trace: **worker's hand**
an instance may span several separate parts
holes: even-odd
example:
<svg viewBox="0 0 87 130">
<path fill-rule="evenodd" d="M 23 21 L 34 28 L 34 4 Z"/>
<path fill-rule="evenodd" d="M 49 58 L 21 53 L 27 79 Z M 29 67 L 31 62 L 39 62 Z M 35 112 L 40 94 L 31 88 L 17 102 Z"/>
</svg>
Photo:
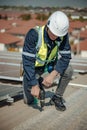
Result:
<svg viewBox="0 0 87 130">
<path fill-rule="evenodd" d="M 38 98 L 39 98 L 40 90 L 39 86 L 37 85 L 33 86 L 32 85 L 31 93 L 32 95 Z"/>
<path fill-rule="evenodd" d="M 58 74 L 58 72 L 54 70 L 52 72 L 45 77 L 44 78 L 43 82 L 42 82 L 45 86 L 46 87 L 50 87 L 52 85 L 55 78 Z"/>
</svg>

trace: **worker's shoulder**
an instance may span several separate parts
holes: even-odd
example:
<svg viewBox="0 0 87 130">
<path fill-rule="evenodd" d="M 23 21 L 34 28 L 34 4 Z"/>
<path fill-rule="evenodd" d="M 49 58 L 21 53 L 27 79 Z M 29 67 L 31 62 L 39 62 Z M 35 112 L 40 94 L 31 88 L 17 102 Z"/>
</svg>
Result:
<svg viewBox="0 0 87 130">
<path fill-rule="evenodd" d="M 30 28 L 32 29 L 28 30 L 27 35 L 38 35 L 37 30 L 36 32 L 35 28 Z"/>
<path fill-rule="evenodd" d="M 38 34 L 34 28 L 31 28 L 26 34 L 25 40 L 28 39 L 36 39 L 37 41 L 38 37 Z"/>
</svg>

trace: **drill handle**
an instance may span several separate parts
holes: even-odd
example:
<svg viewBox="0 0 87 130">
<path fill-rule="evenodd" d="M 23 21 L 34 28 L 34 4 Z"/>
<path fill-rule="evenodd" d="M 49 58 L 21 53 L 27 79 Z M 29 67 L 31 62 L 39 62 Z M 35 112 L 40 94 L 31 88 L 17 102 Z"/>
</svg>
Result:
<svg viewBox="0 0 87 130">
<path fill-rule="evenodd" d="M 42 85 L 43 79 L 41 76 L 38 80 L 39 81 L 39 85 L 40 89 L 44 91 L 43 84 Z"/>
</svg>

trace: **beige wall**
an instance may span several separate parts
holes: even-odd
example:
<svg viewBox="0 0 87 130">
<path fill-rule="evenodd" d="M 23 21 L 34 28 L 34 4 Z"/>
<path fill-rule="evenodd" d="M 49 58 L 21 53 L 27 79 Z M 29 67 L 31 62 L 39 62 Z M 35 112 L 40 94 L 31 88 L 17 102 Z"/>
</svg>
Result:
<svg viewBox="0 0 87 130">
<path fill-rule="evenodd" d="M 87 57 L 87 51 L 81 51 L 81 57 Z"/>
</svg>

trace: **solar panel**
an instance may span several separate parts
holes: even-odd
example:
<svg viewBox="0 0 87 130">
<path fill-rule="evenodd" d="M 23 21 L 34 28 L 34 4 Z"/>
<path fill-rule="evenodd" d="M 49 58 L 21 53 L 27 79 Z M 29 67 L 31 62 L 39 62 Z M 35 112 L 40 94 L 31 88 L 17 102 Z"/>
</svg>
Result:
<svg viewBox="0 0 87 130">
<path fill-rule="evenodd" d="M 74 72 L 83 73 L 83 74 L 87 73 L 87 58 L 73 58 L 70 63 L 72 65 Z"/>
<path fill-rule="evenodd" d="M 0 52 L 0 80 L 1 78 L 13 80 L 22 81 L 22 77 L 23 79 L 22 74 L 23 69 L 22 62 L 22 57 L 21 53 L 17 52 Z M 87 73 L 87 58 L 73 57 L 70 62 L 71 66 L 72 65 L 74 72 L 80 73 L 84 73 L 83 74 Z"/>
<path fill-rule="evenodd" d="M 22 87 L 18 87 L 10 85 L 6 85 L 0 84 L 0 101 L 6 100 L 8 102 L 13 102 L 15 100 L 12 100 L 14 96 L 21 95 L 23 94 L 23 88 Z"/>
<path fill-rule="evenodd" d="M 16 53 L 18 52 L 14 53 L 16 52 L 11 53 L 13 52 L 0 52 L 0 79 L 4 78 L 3 79 L 17 80 L 18 82 L 18 80 L 21 81 L 22 79 L 22 75 L 21 77 L 22 72 L 20 71 L 23 71 L 22 64 L 22 58 L 21 53 Z"/>
<path fill-rule="evenodd" d="M 8 52 L 4 53 L 6 52 L 0 52 L 0 79 L 12 80 L 17 81 L 22 81 L 23 79 L 22 73 L 23 69 L 22 64 L 22 58 L 21 53 Z M 22 87 L 18 87 L 14 86 L 14 87 L 10 85 L 0 85 L 0 101 L 5 100 L 9 101 L 13 101 L 11 97 L 18 95 L 21 93 L 23 93 L 23 89 Z M 72 59 L 71 60 L 70 64 L 72 65 L 74 72 L 80 73 L 84 74 L 87 73 L 87 59 L 85 58 L 86 59 L 82 58 L 76 58 L 76 57 Z"/>
</svg>

